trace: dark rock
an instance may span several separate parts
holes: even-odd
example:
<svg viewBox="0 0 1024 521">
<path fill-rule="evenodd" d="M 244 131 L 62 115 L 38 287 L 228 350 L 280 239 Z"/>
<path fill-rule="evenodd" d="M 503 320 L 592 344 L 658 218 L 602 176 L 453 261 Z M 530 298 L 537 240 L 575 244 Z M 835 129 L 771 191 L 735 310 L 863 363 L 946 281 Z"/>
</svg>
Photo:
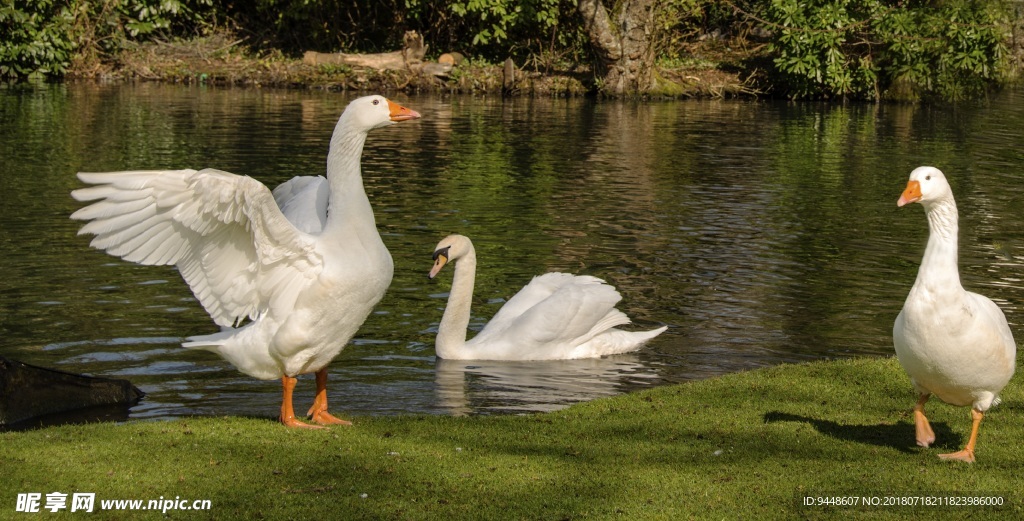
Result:
<svg viewBox="0 0 1024 521">
<path fill-rule="evenodd" d="M 145 394 L 126 380 L 92 377 L 34 366 L 0 356 L 0 425 L 9 425 L 39 416 L 99 406 L 120 405 L 128 407 L 137 403 Z"/>
</svg>

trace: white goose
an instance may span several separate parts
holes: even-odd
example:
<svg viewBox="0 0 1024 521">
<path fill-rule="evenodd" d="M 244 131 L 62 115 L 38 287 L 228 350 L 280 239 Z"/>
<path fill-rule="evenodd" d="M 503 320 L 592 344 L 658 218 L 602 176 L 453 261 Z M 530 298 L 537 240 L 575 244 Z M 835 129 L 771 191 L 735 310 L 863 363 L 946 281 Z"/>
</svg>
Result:
<svg viewBox="0 0 1024 521">
<path fill-rule="evenodd" d="M 970 438 L 963 450 L 948 454 L 940 454 L 941 458 L 973 462 L 978 430 L 985 411 L 999 402 L 998 394 L 1014 374 L 1016 346 L 1003 312 L 993 301 L 981 295 L 963 290 L 958 271 L 958 212 L 949 184 L 941 171 L 932 167 L 919 167 L 912 172 L 906 188 L 897 203 L 899 207 L 919 201 L 925 209 L 930 231 L 929 238 L 917 278 L 894 325 L 893 336 L 896 354 L 920 396 L 913 410 L 917 444 L 926 448 L 936 439 L 924 412 L 924 406 L 931 394 L 952 405 L 971 406 L 973 423 Z"/>
<path fill-rule="evenodd" d="M 550 273 L 536 277 L 506 303 L 472 340 L 466 340 L 476 268 L 476 253 L 471 241 L 462 235 L 450 235 L 438 244 L 433 255 L 435 263 L 428 275 L 433 279 L 448 262 L 456 262 L 454 275 L 448 303 L 439 326 L 435 344 L 437 356 L 442 359 L 465 360 L 546 360 L 587 358 L 636 351 L 647 341 L 665 331 L 665 326 L 649 331 L 629 332 L 614 327 L 630 323 L 630 319 L 614 307 L 621 297 L 614 287 L 595 277 L 556 273 Z"/>
<path fill-rule="evenodd" d="M 93 186 L 71 192 L 76 201 L 96 201 L 74 213 L 71 218 L 90 221 L 78 233 L 96 234 L 90 245 L 126 260 L 147 265 L 175 265 L 197 298 L 222 331 L 214 334 L 190 337 L 183 345 L 217 353 L 244 373 L 259 379 L 282 379 L 284 389 L 280 420 L 290 427 L 315 427 L 296 420 L 291 398 L 298 374 L 316 373 L 316 398 L 308 413 L 317 424 L 349 424 L 327 413 L 326 380 L 328 363 L 339 354 L 387 290 L 393 275 L 393 261 L 376 228 L 373 212 L 362 184 L 360 161 L 368 131 L 421 116 L 378 95 L 352 100 L 337 122 L 328 151 L 326 177 L 296 177 L 272 191 L 255 179 L 212 169 L 78 173 L 80 180 Z"/>
</svg>

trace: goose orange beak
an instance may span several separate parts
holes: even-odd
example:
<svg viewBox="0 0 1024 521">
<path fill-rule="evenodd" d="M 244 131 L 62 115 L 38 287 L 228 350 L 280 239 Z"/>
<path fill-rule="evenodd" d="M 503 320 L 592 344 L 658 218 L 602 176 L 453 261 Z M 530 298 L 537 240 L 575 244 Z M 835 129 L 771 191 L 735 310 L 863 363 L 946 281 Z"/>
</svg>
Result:
<svg viewBox="0 0 1024 521">
<path fill-rule="evenodd" d="M 908 181 L 908 183 L 906 188 L 897 202 L 899 208 L 911 203 L 917 202 L 922 198 L 920 183 L 915 180 Z"/>
<path fill-rule="evenodd" d="M 387 99 L 390 112 L 390 121 L 397 122 L 420 118 L 421 116 L 418 112 L 407 108 L 391 101 Z"/>
</svg>

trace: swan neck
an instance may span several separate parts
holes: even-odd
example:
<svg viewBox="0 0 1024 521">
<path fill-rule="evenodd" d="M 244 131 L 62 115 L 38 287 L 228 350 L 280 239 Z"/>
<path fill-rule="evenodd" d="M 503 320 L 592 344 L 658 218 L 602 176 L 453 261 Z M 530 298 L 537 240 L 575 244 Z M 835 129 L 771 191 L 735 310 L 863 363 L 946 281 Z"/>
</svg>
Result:
<svg viewBox="0 0 1024 521">
<path fill-rule="evenodd" d="M 962 288 L 959 277 L 958 264 L 958 216 L 956 204 L 951 196 L 931 204 L 925 208 L 929 226 L 929 238 L 917 279 L 916 285 L 921 285 L 934 290 L 941 288 Z"/>
<path fill-rule="evenodd" d="M 475 253 L 471 250 L 468 254 L 462 257 L 455 263 L 453 280 L 446 308 L 439 326 L 435 346 L 437 356 L 443 359 L 460 359 L 459 352 L 465 347 L 475 280 L 476 261 Z"/>
</svg>

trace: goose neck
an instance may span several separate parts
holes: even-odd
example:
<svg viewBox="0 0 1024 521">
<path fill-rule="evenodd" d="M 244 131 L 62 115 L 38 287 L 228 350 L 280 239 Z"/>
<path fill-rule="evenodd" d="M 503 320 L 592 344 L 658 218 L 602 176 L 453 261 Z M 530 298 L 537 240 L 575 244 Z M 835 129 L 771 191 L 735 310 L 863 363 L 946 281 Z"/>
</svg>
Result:
<svg viewBox="0 0 1024 521">
<path fill-rule="evenodd" d="M 360 233 L 377 233 L 373 213 L 363 185 L 361 173 L 361 157 L 367 133 L 347 131 L 343 126 L 343 121 L 339 121 L 338 127 L 333 135 L 327 161 L 327 177 L 330 193 L 327 222 L 324 228 L 325 233 L 336 232 L 341 229 L 355 230 Z"/>
<path fill-rule="evenodd" d="M 923 284 L 934 289 L 941 288 L 961 288 L 958 271 L 958 217 L 956 205 L 952 197 L 932 204 L 925 209 L 929 225 L 929 238 L 918 276 L 917 284 Z"/>
</svg>

